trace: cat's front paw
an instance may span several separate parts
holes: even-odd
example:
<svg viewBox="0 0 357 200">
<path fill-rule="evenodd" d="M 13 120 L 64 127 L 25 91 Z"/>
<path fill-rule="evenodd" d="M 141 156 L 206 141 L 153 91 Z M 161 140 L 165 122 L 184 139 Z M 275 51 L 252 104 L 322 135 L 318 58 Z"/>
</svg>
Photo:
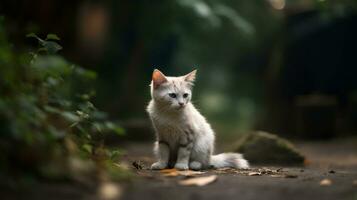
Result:
<svg viewBox="0 0 357 200">
<path fill-rule="evenodd" d="M 157 162 L 156 162 L 151 165 L 151 169 L 154 170 L 158 170 L 165 169 L 167 167 L 167 163 L 163 162 L 159 162 L 161 161 Z"/>
<path fill-rule="evenodd" d="M 190 169 L 195 170 L 201 170 L 202 166 L 202 164 L 200 162 L 196 161 L 192 161 L 191 163 L 190 161 L 189 167 Z"/>
<path fill-rule="evenodd" d="M 184 163 L 176 163 L 174 167 L 175 168 L 179 170 L 185 170 L 189 169 L 188 164 Z"/>
</svg>

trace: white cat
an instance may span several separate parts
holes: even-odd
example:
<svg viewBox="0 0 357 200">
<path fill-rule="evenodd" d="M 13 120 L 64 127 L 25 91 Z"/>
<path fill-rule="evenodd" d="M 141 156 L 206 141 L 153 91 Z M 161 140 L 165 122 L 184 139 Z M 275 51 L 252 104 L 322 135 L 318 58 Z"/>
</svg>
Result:
<svg viewBox="0 0 357 200">
<path fill-rule="evenodd" d="M 154 146 L 154 151 L 157 157 L 158 161 L 151 165 L 151 169 L 162 169 L 172 167 L 182 170 L 189 169 L 197 170 L 211 168 L 220 168 L 224 167 L 239 168 L 249 168 L 248 162 L 243 158 L 241 154 L 235 153 L 225 153 L 216 155 L 212 155 L 214 148 L 215 137 L 214 132 L 203 116 L 198 112 L 190 101 L 191 100 L 193 83 L 195 79 L 196 70 L 184 76 L 176 77 L 168 77 L 163 74 L 159 70 L 155 69 L 152 75 L 151 92 L 152 99 L 147 107 L 147 111 L 152 121 L 156 134 L 157 140 Z"/>
</svg>

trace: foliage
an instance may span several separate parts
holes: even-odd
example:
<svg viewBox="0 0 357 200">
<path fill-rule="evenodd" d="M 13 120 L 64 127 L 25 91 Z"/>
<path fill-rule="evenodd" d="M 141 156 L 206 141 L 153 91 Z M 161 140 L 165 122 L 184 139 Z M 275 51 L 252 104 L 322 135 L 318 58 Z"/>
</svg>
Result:
<svg viewBox="0 0 357 200">
<path fill-rule="evenodd" d="M 16 166 L 22 170 L 41 173 L 40 166 L 44 163 L 50 163 L 54 160 L 59 159 L 63 162 L 68 157 L 78 156 L 84 158 L 94 158 L 99 151 L 104 160 L 109 159 L 114 160 L 119 155 L 118 150 L 109 151 L 103 147 L 105 133 L 111 132 L 122 135 L 124 130 L 108 120 L 106 113 L 99 111 L 90 100 L 95 94 L 90 85 L 96 77 L 96 73 L 74 65 L 56 53 L 63 48 L 57 43 L 60 39 L 57 35 L 48 34 L 45 40 L 32 33 L 26 36 L 37 39 L 39 45 L 39 49 L 29 54 L 15 53 L 15 48 L 8 42 L 4 28 L 1 22 L 0 31 L 0 138 L 0 167 L 2 172 L 11 174 Z"/>
</svg>

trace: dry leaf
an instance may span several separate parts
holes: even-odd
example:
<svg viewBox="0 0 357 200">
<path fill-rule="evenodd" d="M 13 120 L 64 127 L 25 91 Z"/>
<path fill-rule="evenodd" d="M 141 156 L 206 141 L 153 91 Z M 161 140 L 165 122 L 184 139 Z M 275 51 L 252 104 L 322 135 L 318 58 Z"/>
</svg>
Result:
<svg viewBox="0 0 357 200">
<path fill-rule="evenodd" d="M 331 180 L 326 178 L 326 179 L 321 180 L 320 183 L 321 186 L 329 186 L 333 183 L 332 182 Z"/>
<path fill-rule="evenodd" d="M 178 176 L 179 174 L 179 172 L 177 171 L 170 171 L 172 172 L 164 173 L 163 172 L 163 176 L 172 177 Z"/>
<path fill-rule="evenodd" d="M 168 173 L 178 171 L 177 169 L 173 168 L 171 169 L 163 169 L 159 171 L 162 173 Z"/>
<path fill-rule="evenodd" d="M 140 170 L 144 168 L 144 166 L 141 161 L 133 161 L 132 164 L 137 170 Z"/>
<path fill-rule="evenodd" d="M 179 175 L 178 171 L 179 172 L 177 169 L 173 168 L 174 169 L 166 169 L 160 170 L 160 173 L 164 174 L 163 175 L 163 176 L 174 177 Z"/>
<path fill-rule="evenodd" d="M 251 172 L 247 174 L 250 176 L 261 176 L 261 173 L 259 172 Z"/>
<path fill-rule="evenodd" d="M 278 178 L 284 178 L 286 176 L 282 175 L 274 174 L 272 175 L 271 176 L 271 177 Z"/>
<path fill-rule="evenodd" d="M 187 170 L 183 171 L 178 171 L 179 175 L 186 176 L 191 176 L 200 175 L 205 173 L 207 172 L 196 171 L 190 170 Z"/>
<path fill-rule="evenodd" d="M 280 168 L 276 169 L 276 173 L 277 172 L 283 171 L 283 168 Z"/>
<path fill-rule="evenodd" d="M 232 169 L 233 168 L 227 168 L 223 167 L 225 168 L 221 168 L 215 169 L 218 171 L 228 171 Z"/>
<path fill-rule="evenodd" d="M 195 178 L 191 178 L 179 181 L 180 186 L 181 185 L 188 186 L 204 186 L 213 182 L 216 180 L 217 180 L 217 175 L 210 175 L 212 176 L 199 177 Z"/>
<path fill-rule="evenodd" d="M 163 176 L 175 177 L 173 176 L 193 176 L 203 174 L 207 172 L 205 172 L 189 170 L 180 171 L 175 169 L 164 169 L 159 171 L 163 174 Z"/>
</svg>

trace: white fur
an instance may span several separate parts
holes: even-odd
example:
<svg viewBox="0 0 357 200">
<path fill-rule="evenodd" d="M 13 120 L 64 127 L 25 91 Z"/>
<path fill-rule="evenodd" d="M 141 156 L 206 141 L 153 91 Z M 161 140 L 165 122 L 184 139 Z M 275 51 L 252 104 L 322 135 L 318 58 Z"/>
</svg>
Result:
<svg viewBox="0 0 357 200">
<path fill-rule="evenodd" d="M 147 111 L 152 121 L 156 134 L 157 140 L 154 146 L 154 151 L 158 161 L 152 165 L 151 169 L 163 169 L 171 166 L 180 169 L 191 169 L 198 170 L 212 167 L 217 168 L 227 167 L 238 168 L 249 168 L 248 162 L 243 158 L 241 154 L 235 153 L 227 153 L 216 155 L 212 155 L 214 149 L 215 135 L 213 130 L 206 120 L 197 110 L 191 102 L 192 88 L 196 70 L 184 76 L 178 77 L 166 77 L 159 70 L 154 70 L 153 79 L 151 86 L 151 93 L 152 99 L 147 107 Z M 170 97 L 169 93 L 176 93 L 175 98 Z M 186 92 L 188 94 L 186 98 L 183 97 Z"/>
</svg>

